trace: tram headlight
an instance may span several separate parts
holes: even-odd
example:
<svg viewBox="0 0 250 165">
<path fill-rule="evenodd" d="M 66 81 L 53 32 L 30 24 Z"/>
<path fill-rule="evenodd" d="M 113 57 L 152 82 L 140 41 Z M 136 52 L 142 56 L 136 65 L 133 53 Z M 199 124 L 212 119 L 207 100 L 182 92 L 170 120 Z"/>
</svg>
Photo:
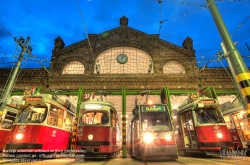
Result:
<svg viewBox="0 0 250 165">
<path fill-rule="evenodd" d="M 149 105 L 152 105 L 153 103 L 152 99 L 151 101 L 150 99 L 148 102 Z"/>
<path fill-rule="evenodd" d="M 151 133 L 145 133 L 143 137 L 144 142 L 147 143 L 151 143 L 153 141 L 153 137 Z"/>
<path fill-rule="evenodd" d="M 167 141 L 170 141 L 172 139 L 171 135 L 166 135 L 166 137 L 165 137 Z"/>
<path fill-rule="evenodd" d="M 93 140 L 93 135 L 91 134 L 88 135 L 88 140 L 91 140 L 89 141 Z"/>
<path fill-rule="evenodd" d="M 220 138 L 224 137 L 223 136 L 223 134 L 221 133 L 217 133 L 217 137 Z"/>
<path fill-rule="evenodd" d="M 2 111 L 0 111 L 0 122 L 2 119 Z"/>
<path fill-rule="evenodd" d="M 16 138 L 17 140 L 21 140 L 23 138 L 23 134 L 22 133 L 18 133 L 17 135 L 16 133 Z"/>
<path fill-rule="evenodd" d="M 101 109 L 102 107 L 102 105 L 96 104 L 86 104 L 85 107 L 85 109 Z"/>
</svg>

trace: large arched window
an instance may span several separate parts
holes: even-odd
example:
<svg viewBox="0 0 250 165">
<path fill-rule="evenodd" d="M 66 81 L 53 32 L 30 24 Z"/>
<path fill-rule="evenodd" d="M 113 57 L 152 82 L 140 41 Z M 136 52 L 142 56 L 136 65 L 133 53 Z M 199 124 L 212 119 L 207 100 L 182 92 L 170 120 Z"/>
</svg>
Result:
<svg viewBox="0 0 250 165">
<path fill-rule="evenodd" d="M 115 47 L 104 51 L 97 56 L 94 72 L 96 74 L 141 74 L 152 73 L 154 72 L 151 58 L 149 54 L 148 54 L 144 51 L 136 48 L 130 47 Z"/>
<path fill-rule="evenodd" d="M 84 74 L 85 69 L 83 64 L 81 62 L 75 61 L 73 61 L 69 63 L 64 67 L 62 74 Z"/>
<path fill-rule="evenodd" d="M 163 73 L 166 74 L 184 74 L 185 72 L 185 67 L 184 69 L 183 65 L 176 61 L 168 61 L 163 67 Z"/>
</svg>

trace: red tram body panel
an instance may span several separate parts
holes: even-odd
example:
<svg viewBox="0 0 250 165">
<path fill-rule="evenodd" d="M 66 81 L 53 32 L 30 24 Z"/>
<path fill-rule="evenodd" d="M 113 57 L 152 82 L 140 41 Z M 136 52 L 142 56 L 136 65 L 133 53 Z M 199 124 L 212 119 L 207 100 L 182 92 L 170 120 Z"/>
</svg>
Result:
<svg viewBox="0 0 250 165">
<path fill-rule="evenodd" d="M 17 135 L 15 136 L 11 136 L 10 141 L 10 143 L 8 144 L 6 149 L 19 149 L 23 150 L 27 149 L 27 151 L 32 152 L 40 150 L 42 152 L 50 150 L 68 150 L 69 148 L 69 143 L 71 135 L 71 132 L 60 129 L 54 127 L 50 127 L 46 125 L 30 125 L 27 124 L 23 125 L 14 125 L 12 131 L 11 130 L 12 135 Z M 23 132 L 23 136 L 21 140 L 21 141 L 15 137 Z"/>
<path fill-rule="evenodd" d="M 18 111 L 18 104 L 17 106 L 18 101 L 13 99 L 9 99 L 5 108 L 0 115 L 0 152 L 2 152 L 6 144 L 9 140 L 11 128 L 14 121 L 17 115 Z"/>
<path fill-rule="evenodd" d="M 1 136 L 0 143 L 0 150 L 2 151 L 4 148 L 8 140 L 10 135 L 10 131 L 9 130 L 5 130 L 1 129 L 0 132 L 0 138 Z"/>
<path fill-rule="evenodd" d="M 217 154 L 221 152 L 221 150 L 231 150 L 235 148 L 232 142 L 231 136 L 221 113 L 220 106 L 217 99 L 205 97 L 198 97 L 195 95 L 187 99 L 186 102 L 179 106 L 177 112 L 173 117 L 175 124 L 175 132 L 177 139 L 178 150 L 180 155 L 189 155 L 194 153 L 199 154 L 204 154 L 208 155 L 213 154 Z"/>
<path fill-rule="evenodd" d="M 68 109 L 70 105 L 68 101 L 65 102 L 50 94 L 38 94 L 32 95 L 24 96 L 22 101 L 23 103 L 20 107 L 20 111 L 16 118 L 16 119 L 11 130 L 11 135 L 9 139 L 8 143 L 5 147 L 5 152 L 11 151 L 22 152 L 50 152 L 66 150 L 70 150 L 70 145 L 72 129 L 72 124 L 75 116 L 75 112 Z"/>
<path fill-rule="evenodd" d="M 178 155 L 177 146 L 171 119 L 169 110 L 166 104 L 138 104 L 133 111 L 134 116 L 131 121 L 130 126 L 128 137 L 128 141 L 127 148 L 128 152 L 131 156 L 144 161 L 160 161 L 173 160 L 178 159 Z"/>
<path fill-rule="evenodd" d="M 98 101 L 93 100 L 91 101 L 87 101 L 82 103 L 79 111 L 79 118 L 77 132 L 76 145 L 76 149 L 84 152 L 85 155 L 100 156 L 104 156 L 111 157 L 116 155 L 121 149 L 121 141 L 118 123 L 118 118 L 117 113 L 113 105 L 114 104 L 110 102 Z"/>
<path fill-rule="evenodd" d="M 215 134 L 215 127 L 217 126 L 197 126 L 196 129 L 197 136 L 198 140 L 198 142 L 200 145 L 200 149 L 203 150 L 215 150 L 217 151 L 222 149 L 221 146 L 217 146 L 216 144 L 218 143 L 218 137 L 216 136 L 210 136 Z M 231 140 L 230 133 L 229 135 L 228 129 L 226 125 L 219 125 L 220 132 L 223 136 L 223 137 L 219 143 L 223 144 L 223 142 L 230 142 Z M 231 149 L 233 149 L 232 145 L 230 148 Z M 211 146 L 209 146 L 205 144 L 209 144 Z"/>
<path fill-rule="evenodd" d="M 250 147 L 250 121 L 247 116 L 244 107 L 241 103 L 235 103 L 227 102 L 223 104 L 222 103 L 221 107 L 224 119 L 230 132 L 231 137 L 233 141 L 235 148 L 242 150 L 243 149 L 247 149 L 247 151 Z"/>
</svg>

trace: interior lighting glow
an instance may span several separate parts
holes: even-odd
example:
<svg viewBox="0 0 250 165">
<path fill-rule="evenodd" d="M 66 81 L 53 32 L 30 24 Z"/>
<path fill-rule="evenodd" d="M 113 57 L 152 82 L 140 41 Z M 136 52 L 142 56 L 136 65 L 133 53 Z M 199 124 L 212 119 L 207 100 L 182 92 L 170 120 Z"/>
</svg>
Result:
<svg viewBox="0 0 250 165">
<path fill-rule="evenodd" d="M 246 111 L 240 111 L 241 116 L 242 115 L 246 113 Z"/>
<path fill-rule="evenodd" d="M 102 105 L 94 104 L 86 104 L 85 107 L 85 109 L 102 109 Z"/>
<path fill-rule="evenodd" d="M 23 138 L 23 134 L 22 133 L 18 133 L 16 136 L 16 137 L 17 140 L 21 140 Z"/>
<path fill-rule="evenodd" d="M 171 135 L 166 135 L 166 140 L 169 141 L 172 139 Z"/>
<path fill-rule="evenodd" d="M 88 140 L 91 140 L 89 141 L 93 140 L 93 135 L 91 134 L 88 135 Z"/>
<path fill-rule="evenodd" d="M 149 99 L 148 104 L 152 105 L 150 104 L 152 104 L 154 103 L 150 100 Z"/>
<path fill-rule="evenodd" d="M 153 137 L 151 133 L 145 133 L 143 137 L 145 143 L 151 143 L 153 141 Z"/>
<path fill-rule="evenodd" d="M 223 136 L 223 134 L 221 133 L 217 133 L 217 137 L 220 138 L 224 137 Z"/>
</svg>

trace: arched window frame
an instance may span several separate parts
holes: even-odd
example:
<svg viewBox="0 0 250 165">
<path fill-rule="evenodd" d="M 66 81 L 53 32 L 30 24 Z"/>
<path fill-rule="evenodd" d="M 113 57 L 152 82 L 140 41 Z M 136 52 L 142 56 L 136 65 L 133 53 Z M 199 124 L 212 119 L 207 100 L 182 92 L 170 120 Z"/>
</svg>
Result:
<svg viewBox="0 0 250 165">
<path fill-rule="evenodd" d="M 84 74 L 85 70 L 85 67 L 84 66 L 81 62 L 77 61 L 71 61 L 71 62 L 65 65 L 63 69 L 62 74 Z"/>
<path fill-rule="evenodd" d="M 152 59 L 150 55 L 146 52 L 140 49 L 132 47 L 121 46 L 119 47 L 114 47 L 106 50 L 100 53 L 97 57 L 95 63 L 94 70 L 94 74 L 143 74 L 154 73 L 154 69 Z M 117 56 L 121 54 L 125 54 L 128 58 L 127 62 L 123 64 L 119 63 L 117 60 Z"/>
<path fill-rule="evenodd" d="M 163 73 L 166 74 L 184 74 L 186 73 L 185 68 L 180 62 L 173 60 L 166 62 L 163 67 Z"/>
</svg>

